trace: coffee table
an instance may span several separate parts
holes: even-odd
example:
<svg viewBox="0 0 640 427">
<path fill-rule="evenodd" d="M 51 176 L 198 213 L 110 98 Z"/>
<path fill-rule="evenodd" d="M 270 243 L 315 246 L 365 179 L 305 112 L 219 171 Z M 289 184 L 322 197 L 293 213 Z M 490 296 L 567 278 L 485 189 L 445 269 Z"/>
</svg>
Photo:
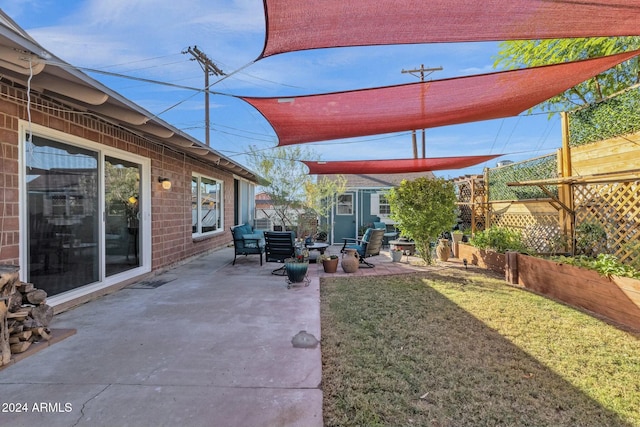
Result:
<svg viewBox="0 0 640 427">
<path fill-rule="evenodd" d="M 312 250 L 316 250 L 320 252 L 320 254 L 324 254 L 325 250 L 330 246 L 328 243 L 320 242 L 313 242 L 315 243 L 308 245 L 310 244 L 305 245 L 306 248 L 311 251 Z"/>
<path fill-rule="evenodd" d="M 325 250 L 330 246 L 328 243 L 320 242 L 315 242 L 312 244 L 306 244 L 305 247 L 310 251 L 318 251 L 320 255 L 324 254 Z M 310 261 L 316 262 L 316 257 L 313 258 L 313 261 L 310 256 Z"/>
</svg>

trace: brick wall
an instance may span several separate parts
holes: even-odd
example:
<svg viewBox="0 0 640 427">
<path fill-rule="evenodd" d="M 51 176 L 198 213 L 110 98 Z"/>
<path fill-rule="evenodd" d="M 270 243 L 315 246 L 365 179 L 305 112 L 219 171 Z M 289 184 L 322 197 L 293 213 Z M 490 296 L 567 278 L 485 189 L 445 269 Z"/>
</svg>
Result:
<svg viewBox="0 0 640 427">
<path fill-rule="evenodd" d="M 31 122 L 40 125 L 108 146 L 113 147 L 151 159 L 152 239 L 152 270 L 170 265 L 192 256 L 226 245 L 232 241 L 228 228 L 233 224 L 233 200 L 234 194 L 233 175 L 190 155 L 180 153 L 115 126 L 90 116 L 71 111 L 59 104 L 31 92 Z M 19 264 L 19 208 L 18 119 L 27 120 L 27 95 L 23 89 L 0 84 L 0 264 Z M 223 181 L 225 210 L 224 217 L 225 230 L 213 236 L 193 241 L 191 233 L 191 176 L 193 172 L 202 174 Z M 157 180 L 159 176 L 170 178 L 173 187 L 169 190 L 163 190 Z"/>
</svg>

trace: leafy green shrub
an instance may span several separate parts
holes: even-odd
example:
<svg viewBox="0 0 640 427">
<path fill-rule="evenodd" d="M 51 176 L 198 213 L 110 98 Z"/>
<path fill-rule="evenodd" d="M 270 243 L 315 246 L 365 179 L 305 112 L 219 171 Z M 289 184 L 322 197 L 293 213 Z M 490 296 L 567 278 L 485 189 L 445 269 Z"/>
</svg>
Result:
<svg viewBox="0 0 640 427">
<path fill-rule="evenodd" d="M 606 254 L 600 254 L 594 258 L 583 255 L 581 255 L 574 257 L 564 257 L 566 256 L 552 257 L 551 259 L 557 262 L 576 266 L 586 268 L 597 271 L 600 275 L 608 277 L 615 275 L 616 276 L 640 279 L 640 272 L 632 267 L 621 263 L 614 255 Z"/>
<path fill-rule="evenodd" d="M 507 251 L 527 252 L 527 248 L 522 241 L 522 236 L 520 232 L 501 227 L 493 226 L 491 228 L 482 231 L 475 234 L 470 240 L 471 245 L 480 249 L 490 249 L 500 253 L 504 253 Z"/>
<path fill-rule="evenodd" d="M 431 245 L 443 231 L 450 230 L 456 222 L 456 197 L 453 183 L 443 178 L 430 178 L 422 177 L 411 181 L 403 180 L 399 186 L 389 191 L 387 198 L 391 209 L 391 218 L 395 220 L 396 224 L 402 235 L 415 241 L 416 248 L 421 258 L 428 264 L 432 264 Z"/>
<path fill-rule="evenodd" d="M 576 239 L 576 253 L 592 257 L 596 257 L 601 252 L 606 249 L 607 234 L 603 226 L 597 222 L 582 222 L 577 226 L 575 231 Z"/>
</svg>

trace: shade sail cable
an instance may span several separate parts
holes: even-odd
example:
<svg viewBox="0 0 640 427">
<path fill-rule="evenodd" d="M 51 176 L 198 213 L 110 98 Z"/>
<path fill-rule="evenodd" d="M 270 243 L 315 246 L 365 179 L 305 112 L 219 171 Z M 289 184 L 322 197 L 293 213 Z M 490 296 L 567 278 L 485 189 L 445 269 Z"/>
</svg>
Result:
<svg viewBox="0 0 640 427">
<path fill-rule="evenodd" d="M 515 116 L 566 90 L 639 54 L 638 50 L 608 56 L 572 62 L 485 74 L 367 89 L 283 98 L 240 97 L 259 111 L 272 126 L 278 138 L 280 146 L 287 145 L 407 131 Z"/>
<path fill-rule="evenodd" d="M 322 48 L 400 44 L 437 43 L 592 37 L 640 36 L 640 0 L 464 0 L 351 0 L 263 0 L 266 24 L 265 46 L 258 59 L 287 52 Z"/>
</svg>

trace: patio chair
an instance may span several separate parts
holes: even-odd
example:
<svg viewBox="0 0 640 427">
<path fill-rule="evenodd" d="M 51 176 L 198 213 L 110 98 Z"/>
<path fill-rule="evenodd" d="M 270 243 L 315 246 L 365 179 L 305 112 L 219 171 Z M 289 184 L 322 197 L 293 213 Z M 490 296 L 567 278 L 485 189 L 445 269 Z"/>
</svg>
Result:
<svg viewBox="0 0 640 427">
<path fill-rule="evenodd" d="M 387 228 L 387 224 L 383 222 L 373 222 L 373 228 L 378 229 L 383 229 L 385 232 L 383 236 L 383 242 L 382 246 L 388 246 L 390 240 L 394 240 L 398 235 L 398 233 L 395 229 L 392 231 L 388 231 Z"/>
<path fill-rule="evenodd" d="M 265 251 L 264 242 L 262 231 L 255 230 L 248 224 L 243 225 L 238 225 L 230 229 L 233 236 L 234 244 L 234 259 L 232 265 L 235 265 L 237 255 L 243 255 L 258 254 L 260 257 L 260 265 L 263 266 L 262 255 Z"/>
<path fill-rule="evenodd" d="M 346 249 L 356 249 L 359 255 L 360 263 L 371 268 L 376 266 L 366 261 L 366 258 L 379 255 L 383 240 L 385 230 L 381 229 L 376 229 L 368 228 L 361 240 L 349 238 L 343 238 L 344 242 L 344 245 L 341 251 L 342 252 Z"/>
<path fill-rule="evenodd" d="M 265 256 L 266 262 L 276 262 L 283 263 L 288 258 L 295 257 L 295 236 L 292 231 L 284 232 L 268 232 L 264 232 L 265 244 Z M 283 266 L 272 271 L 272 274 L 279 275 L 286 275 L 285 267 Z"/>
</svg>

